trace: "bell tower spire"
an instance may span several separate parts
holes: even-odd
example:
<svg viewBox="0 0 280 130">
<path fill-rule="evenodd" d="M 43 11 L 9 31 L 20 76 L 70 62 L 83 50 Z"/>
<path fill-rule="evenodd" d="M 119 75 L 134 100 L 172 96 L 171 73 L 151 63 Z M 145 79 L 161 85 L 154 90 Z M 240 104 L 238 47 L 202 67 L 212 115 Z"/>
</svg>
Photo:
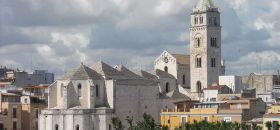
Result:
<svg viewBox="0 0 280 130">
<path fill-rule="evenodd" d="M 221 34 L 220 17 L 220 13 L 217 7 L 216 8 L 211 0 L 199 0 L 198 4 L 195 6 L 191 15 L 190 37 L 191 69 L 191 91 L 195 96 L 199 100 L 202 95 L 203 89 L 213 84 L 218 84 L 218 80 L 220 75 L 222 75 L 221 54 Z"/>
</svg>

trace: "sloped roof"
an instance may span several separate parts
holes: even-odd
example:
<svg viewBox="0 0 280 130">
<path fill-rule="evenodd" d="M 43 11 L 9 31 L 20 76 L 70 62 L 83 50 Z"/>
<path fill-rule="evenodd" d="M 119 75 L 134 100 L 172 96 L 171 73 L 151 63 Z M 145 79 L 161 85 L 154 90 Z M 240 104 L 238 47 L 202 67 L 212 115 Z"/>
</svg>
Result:
<svg viewBox="0 0 280 130">
<path fill-rule="evenodd" d="M 191 100 L 191 98 L 185 95 L 180 92 L 178 87 L 176 87 L 176 89 L 166 94 L 166 96 L 174 100 L 180 100 L 184 99 L 187 100 Z"/>
<path fill-rule="evenodd" d="M 101 75 L 100 75 L 95 71 L 88 67 L 82 64 L 80 64 L 80 66 L 73 70 L 69 72 L 60 79 L 64 79 L 75 80 L 88 79 L 100 79 L 102 78 Z"/>
<path fill-rule="evenodd" d="M 150 80 L 154 80 L 154 81 L 158 80 L 157 76 L 146 71 L 142 70 L 140 70 L 137 74 L 142 77 Z"/>
<path fill-rule="evenodd" d="M 203 89 L 206 90 L 219 90 L 227 86 L 223 85 L 220 85 L 218 86 L 208 86 L 210 87 Z"/>
<path fill-rule="evenodd" d="M 216 8 L 213 3 L 212 0 L 200 0 L 195 7 L 195 11 L 202 11 L 203 12 L 213 8 Z"/>
<path fill-rule="evenodd" d="M 95 69 L 95 71 L 103 76 L 107 76 L 111 77 L 110 76 L 122 78 L 126 76 L 120 72 L 109 65 L 101 61 L 98 62 L 91 67 L 94 71 Z"/>
<path fill-rule="evenodd" d="M 137 79 L 142 79 L 142 77 L 129 70 L 129 69 L 122 65 L 116 65 L 114 68 L 119 71 L 123 74 L 127 76 L 128 78 Z"/>
<path fill-rule="evenodd" d="M 190 55 L 176 54 L 172 54 L 172 56 L 174 56 L 178 63 L 179 62 L 181 64 L 190 64 Z"/>
<path fill-rule="evenodd" d="M 157 69 L 155 72 L 157 76 L 159 76 L 161 78 L 170 78 L 175 79 L 175 77 L 167 72 Z"/>
</svg>

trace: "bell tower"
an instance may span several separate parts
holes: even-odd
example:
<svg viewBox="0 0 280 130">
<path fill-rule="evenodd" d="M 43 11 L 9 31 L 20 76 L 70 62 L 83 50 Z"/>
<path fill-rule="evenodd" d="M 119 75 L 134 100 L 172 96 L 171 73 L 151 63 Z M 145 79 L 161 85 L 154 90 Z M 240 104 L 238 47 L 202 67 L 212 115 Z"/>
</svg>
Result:
<svg viewBox="0 0 280 130">
<path fill-rule="evenodd" d="M 217 7 L 216 8 L 211 0 L 199 0 L 198 4 L 194 8 L 191 14 L 190 37 L 191 73 L 191 91 L 197 98 L 202 96 L 203 89 L 213 84 L 218 84 L 219 75 L 223 74 L 222 73 L 221 56 L 221 34 L 220 17 L 220 13 Z"/>
</svg>

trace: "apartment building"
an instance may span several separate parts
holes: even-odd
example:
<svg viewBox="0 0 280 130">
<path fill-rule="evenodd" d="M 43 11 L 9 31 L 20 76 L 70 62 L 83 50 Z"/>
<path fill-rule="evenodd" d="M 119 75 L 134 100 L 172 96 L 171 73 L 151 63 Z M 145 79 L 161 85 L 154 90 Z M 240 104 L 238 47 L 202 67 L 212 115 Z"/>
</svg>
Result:
<svg viewBox="0 0 280 130">
<path fill-rule="evenodd" d="M 262 117 L 266 110 L 266 105 L 261 99 L 253 98 L 235 98 L 229 97 L 228 99 L 220 101 L 211 102 L 195 103 L 191 109 L 185 109 L 185 111 L 178 110 L 176 107 L 173 111 L 167 110 L 162 110 L 161 115 L 161 125 L 169 126 L 171 130 L 182 125 L 186 123 L 193 123 L 196 121 L 202 121 L 215 122 L 219 121 L 234 122 L 242 123 L 253 119 L 253 118 L 257 118 Z"/>
<path fill-rule="evenodd" d="M 22 130 L 22 122 L 21 124 L 22 117 L 22 113 L 20 99 L 20 95 L 18 95 L 10 93 L 1 93 L 0 96 L 0 108 L 1 112 L 0 119 L 0 129 L 5 130 Z"/>
</svg>

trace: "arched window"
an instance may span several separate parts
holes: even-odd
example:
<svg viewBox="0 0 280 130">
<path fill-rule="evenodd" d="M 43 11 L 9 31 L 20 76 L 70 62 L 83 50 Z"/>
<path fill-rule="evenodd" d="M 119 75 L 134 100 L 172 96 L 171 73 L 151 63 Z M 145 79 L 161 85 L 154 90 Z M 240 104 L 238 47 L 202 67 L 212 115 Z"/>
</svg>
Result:
<svg viewBox="0 0 280 130">
<path fill-rule="evenodd" d="M 211 58 L 211 67 L 216 67 L 216 59 L 215 58 Z"/>
<path fill-rule="evenodd" d="M 201 43 L 201 38 L 195 38 L 195 47 L 198 48 L 200 47 Z"/>
<path fill-rule="evenodd" d="M 199 81 L 197 81 L 197 92 L 200 93 L 202 92 L 201 82 Z"/>
<path fill-rule="evenodd" d="M 167 94 L 170 90 L 169 87 L 169 83 L 167 82 L 165 86 L 165 90 Z"/>
<path fill-rule="evenodd" d="M 78 84 L 78 97 L 80 98 L 82 95 L 82 85 L 80 84 Z"/>
<path fill-rule="evenodd" d="M 76 125 L 76 130 L 80 130 L 79 125 Z"/>
<path fill-rule="evenodd" d="M 59 127 L 56 123 L 55 128 L 55 130 L 59 130 Z"/>
<path fill-rule="evenodd" d="M 196 24 L 198 24 L 198 17 L 195 17 L 194 22 Z"/>
<path fill-rule="evenodd" d="M 183 75 L 182 80 L 183 84 L 185 84 L 185 75 Z"/>
<path fill-rule="evenodd" d="M 63 93 L 64 85 L 62 82 L 60 90 L 61 97 L 63 97 Z"/>
<path fill-rule="evenodd" d="M 39 110 L 37 108 L 35 111 L 35 118 L 38 118 L 39 116 Z"/>
<path fill-rule="evenodd" d="M 99 97 L 99 85 L 96 85 L 96 94 L 95 92 L 96 97 Z"/>
<path fill-rule="evenodd" d="M 202 63 L 201 56 L 197 56 L 195 60 L 196 69 L 197 68 L 201 68 L 202 67 Z"/>
<path fill-rule="evenodd" d="M 209 16 L 208 21 L 209 25 L 213 24 L 212 23 L 212 18 L 210 17 Z"/>
<path fill-rule="evenodd" d="M 168 67 L 166 65 L 164 68 L 165 73 L 166 72 L 168 72 Z"/>
<path fill-rule="evenodd" d="M 203 24 L 203 16 L 200 16 L 200 24 Z"/>
<path fill-rule="evenodd" d="M 215 18 L 214 16 L 214 25 L 218 25 L 217 20 L 216 16 Z"/>
<path fill-rule="evenodd" d="M 210 40 L 211 46 L 212 47 L 217 47 L 217 38 L 213 37 L 211 37 L 211 42 Z"/>
</svg>

